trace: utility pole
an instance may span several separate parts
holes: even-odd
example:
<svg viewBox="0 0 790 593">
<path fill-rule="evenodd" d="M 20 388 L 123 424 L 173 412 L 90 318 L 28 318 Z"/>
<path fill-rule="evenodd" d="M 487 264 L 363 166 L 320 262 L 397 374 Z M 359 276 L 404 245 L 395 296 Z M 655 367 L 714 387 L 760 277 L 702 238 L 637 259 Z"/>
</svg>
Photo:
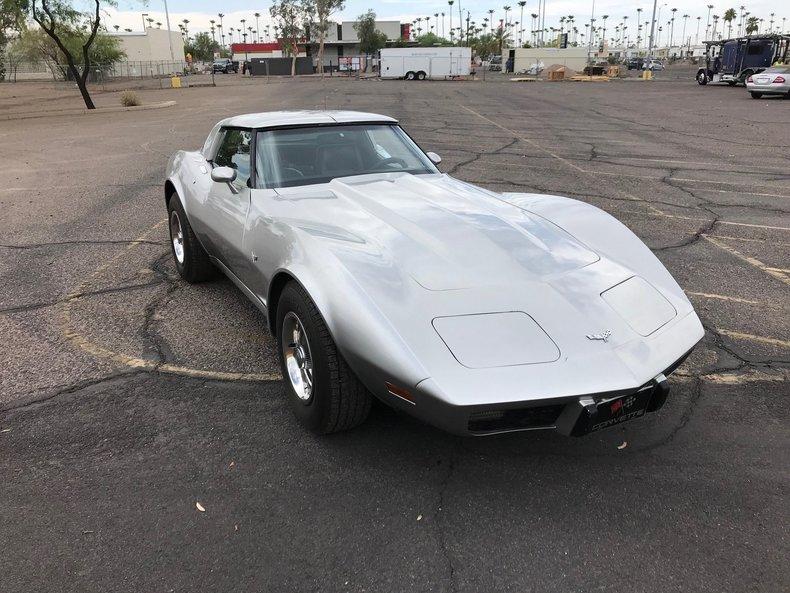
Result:
<svg viewBox="0 0 790 593">
<path fill-rule="evenodd" d="M 654 39 L 656 16 L 657 4 L 658 0 L 654 0 L 654 5 L 653 5 L 651 25 L 649 38 L 648 53 L 648 58 L 652 58 L 652 54 Z"/>
<path fill-rule="evenodd" d="M 595 4 L 595 0 L 593 0 L 592 5 L 592 9 L 590 23 L 590 30 L 588 40 L 588 62 L 592 62 L 591 56 L 592 42 L 594 35 L 594 24 L 595 20 L 594 16 Z"/>
<path fill-rule="evenodd" d="M 167 0 L 164 0 L 164 5 L 166 17 L 166 23 L 168 31 L 168 37 L 171 60 L 173 62 L 175 61 L 172 43 L 172 33 L 170 29 L 169 10 L 168 12 Z"/>
</svg>

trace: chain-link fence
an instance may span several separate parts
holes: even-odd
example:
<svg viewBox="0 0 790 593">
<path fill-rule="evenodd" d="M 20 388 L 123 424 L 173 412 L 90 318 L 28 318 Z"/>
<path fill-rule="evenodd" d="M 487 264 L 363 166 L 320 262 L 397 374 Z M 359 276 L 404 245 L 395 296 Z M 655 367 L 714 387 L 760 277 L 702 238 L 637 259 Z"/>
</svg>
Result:
<svg viewBox="0 0 790 593">
<path fill-rule="evenodd" d="M 200 63 L 189 65 L 184 61 L 124 61 L 110 64 L 92 64 L 88 79 L 90 83 L 104 83 L 119 80 L 150 79 L 169 77 L 169 76 L 203 72 L 206 68 L 206 64 Z M 12 82 L 27 81 L 68 81 L 74 79 L 66 64 L 58 64 L 43 60 L 35 63 L 27 62 L 5 62 L 5 79 Z"/>
</svg>

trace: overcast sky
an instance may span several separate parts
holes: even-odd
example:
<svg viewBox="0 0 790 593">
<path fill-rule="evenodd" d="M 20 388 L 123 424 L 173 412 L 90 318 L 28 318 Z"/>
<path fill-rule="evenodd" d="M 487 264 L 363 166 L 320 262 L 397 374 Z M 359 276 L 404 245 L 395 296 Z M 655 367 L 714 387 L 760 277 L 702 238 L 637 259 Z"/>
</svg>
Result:
<svg viewBox="0 0 790 593">
<path fill-rule="evenodd" d="M 177 28 L 177 24 L 188 18 L 190 32 L 209 30 L 211 18 L 218 21 L 217 13 L 221 12 L 226 15 L 223 20 L 226 29 L 240 27 L 239 19 L 246 18 L 246 26 L 255 25 L 253 13 L 258 12 L 262 15 L 259 20 L 261 28 L 270 20 L 268 14 L 270 2 L 249 0 L 224 0 L 220 2 L 204 0 L 168 0 L 172 30 Z M 431 24 L 435 24 L 433 14 L 444 12 L 449 15 L 449 6 L 444 0 L 347 0 L 345 9 L 335 16 L 337 20 L 350 20 L 372 7 L 379 18 L 410 22 L 417 16 L 431 16 Z M 117 9 L 108 10 L 105 17 L 109 28 L 116 24 L 123 28 L 142 29 L 142 13 L 147 13 L 157 21 L 165 22 L 163 0 L 148 0 L 147 5 L 127 0 L 120 0 Z M 788 18 L 786 29 L 790 29 L 790 0 L 740 0 L 736 3 L 722 4 L 714 0 L 712 14 L 723 15 L 728 8 L 734 8 L 740 13 L 739 7 L 742 3 L 751 14 L 764 18 L 767 29 L 771 11 L 775 13 L 775 27 L 780 26 L 782 17 Z M 653 5 L 651 1 L 597 0 L 595 4 L 596 18 L 608 13 L 610 23 L 620 23 L 623 16 L 628 16 L 629 26 L 637 22 L 637 8 L 642 7 L 641 22 L 650 18 Z M 576 26 L 582 31 L 584 23 L 589 23 L 593 1 L 546 0 L 546 27 L 559 26 L 559 16 L 574 15 Z M 490 8 L 495 10 L 494 19 L 498 20 L 504 17 L 503 5 L 509 4 L 512 8 L 510 20 L 520 20 L 520 9 L 517 0 L 502 0 L 495 2 L 484 0 L 456 0 L 453 9 L 454 26 L 458 25 L 458 7 L 459 1 L 465 18 L 467 9 L 471 12 L 471 19 L 481 23 Z M 687 0 L 659 0 L 658 5 L 662 8 L 660 21 L 665 22 L 671 17 L 671 8 L 678 8 L 676 26 L 683 14 L 690 14 L 688 35 L 694 35 L 695 18 L 700 15 L 703 31 L 708 14 L 707 1 Z M 529 14 L 538 12 L 538 0 L 530 0 L 524 9 L 525 21 L 530 22 Z M 449 27 L 449 16 L 445 16 L 445 27 Z M 439 29 L 443 25 L 439 17 Z"/>
</svg>

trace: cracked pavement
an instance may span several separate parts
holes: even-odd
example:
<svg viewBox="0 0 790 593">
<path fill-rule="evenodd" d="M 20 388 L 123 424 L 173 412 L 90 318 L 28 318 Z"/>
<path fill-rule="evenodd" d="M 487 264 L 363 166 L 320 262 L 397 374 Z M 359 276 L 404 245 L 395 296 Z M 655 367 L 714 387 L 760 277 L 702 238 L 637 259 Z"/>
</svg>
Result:
<svg viewBox="0 0 790 593">
<path fill-rule="evenodd" d="M 4 591 L 522 591 L 778 591 L 787 588 L 788 407 L 790 368 L 790 181 L 786 172 L 790 133 L 790 102 L 751 100 L 743 89 L 696 85 L 693 81 L 595 84 L 415 83 L 335 79 L 237 83 L 229 76 L 216 88 L 182 89 L 174 109 L 0 121 L 0 353 L 0 588 Z M 320 438 L 304 433 L 285 407 L 272 343 L 261 315 L 226 279 L 190 287 L 178 279 L 170 258 L 161 184 L 166 159 L 174 150 L 200 146 L 214 122 L 235 112 L 322 107 L 374 111 L 395 116 L 422 147 L 443 155 L 442 171 L 494 190 L 553 193 L 587 201 L 617 216 L 653 249 L 688 293 L 706 327 L 706 337 L 672 379 L 672 394 L 662 411 L 580 440 L 533 432 L 482 439 L 456 439 L 379 405 L 366 424 L 350 433 Z M 174 98 L 169 91 L 143 91 L 146 103 Z"/>
</svg>

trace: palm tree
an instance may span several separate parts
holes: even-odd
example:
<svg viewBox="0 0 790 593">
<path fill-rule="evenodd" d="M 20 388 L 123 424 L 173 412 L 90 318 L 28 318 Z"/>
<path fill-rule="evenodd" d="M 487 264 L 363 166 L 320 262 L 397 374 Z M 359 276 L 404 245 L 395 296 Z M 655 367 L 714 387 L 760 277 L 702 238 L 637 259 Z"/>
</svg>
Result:
<svg viewBox="0 0 790 593">
<path fill-rule="evenodd" d="M 675 15 L 678 9 L 676 8 L 672 8 L 671 11 L 672 12 L 672 16 L 670 20 L 670 36 L 669 47 L 672 47 L 674 39 L 674 27 Z"/>
<path fill-rule="evenodd" d="M 441 24 L 441 37 L 444 38 L 445 36 L 445 12 L 441 12 L 442 21 Z"/>
<path fill-rule="evenodd" d="M 736 19 L 737 15 L 735 9 L 731 8 L 726 10 L 723 16 L 723 20 L 728 24 L 728 37 L 732 37 L 732 21 Z"/>
<path fill-rule="evenodd" d="M 188 31 L 188 25 L 190 21 L 188 19 L 184 19 L 182 22 L 184 26 L 184 34 L 187 39 L 188 39 L 189 36 Z"/>
<path fill-rule="evenodd" d="M 738 30 L 738 36 L 742 35 L 743 30 L 745 5 L 741 5 L 739 8 L 740 12 L 740 20 Z"/>
<path fill-rule="evenodd" d="M 511 7 L 507 5 L 506 4 L 503 8 L 504 12 L 504 22 L 506 26 L 508 22 L 508 14 L 511 9 Z"/>
<path fill-rule="evenodd" d="M 609 15 L 602 15 L 603 22 L 602 37 L 601 35 L 602 42 L 605 46 L 606 40 L 606 21 L 609 17 Z"/>
<path fill-rule="evenodd" d="M 113 25 L 113 27 L 116 31 L 117 32 L 120 28 L 120 26 L 116 24 L 117 25 Z"/>
<path fill-rule="evenodd" d="M 212 40 L 216 42 L 215 35 L 215 23 L 216 21 L 212 19 L 209 20 L 210 24 L 210 28 L 212 35 Z"/>
<path fill-rule="evenodd" d="M 218 13 L 218 18 L 220 19 L 220 23 L 218 27 L 221 31 L 221 40 L 223 48 L 225 45 L 224 38 L 223 17 L 226 16 L 222 13 Z"/>
<path fill-rule="evenodd" d="M 158 29 L 161 29 L 162 25 L 162 23 L 157 21 L 155 24 L 156 24 Z"/>
<path fill-rule="evenodd" d="M 259 17 L 262 15 L 256 11 L 254 14 L 256 24 L 255 27 L 255 32 L 256 42 L 260 42 L 259 25 Z"/>
<path fill-rule="evenodd" d="M 683 14 L 682 19 L 683 17 L 683 30 L 682 41 L 681 45 L 686 44 L 687 41 L 686 36 L 686 29 L 687 19 L 691 16 L 687 14 Z"/>
<path fill-rule="evenodd" d="M 519 42 L 519 46 L 523 46 L 523 39 L 524 25 L 523 27 L 524 19 L 524 8 L 526 4 L 526 0 L 519 0 L 518 4 L 520 8 L 520 19 Z"/>
<path fill-rule="evenodd" d="M 773 28 L 775 13 L 771 12 L 770 15 L 771 19 L 770 20 L 770 26 L 769 33 L 773 33 Z"/>
<path fill-rule="evenodd" d="M 706 25 L 705 36 L 706 34 L 706 39 L 708 38 L 708 34 L 710 27 L 710 20 L 711 10 L 713 9 L 714 5 L 710 4 L 708 6 L 707 4 L 708 12 Z"/>
</svg>

